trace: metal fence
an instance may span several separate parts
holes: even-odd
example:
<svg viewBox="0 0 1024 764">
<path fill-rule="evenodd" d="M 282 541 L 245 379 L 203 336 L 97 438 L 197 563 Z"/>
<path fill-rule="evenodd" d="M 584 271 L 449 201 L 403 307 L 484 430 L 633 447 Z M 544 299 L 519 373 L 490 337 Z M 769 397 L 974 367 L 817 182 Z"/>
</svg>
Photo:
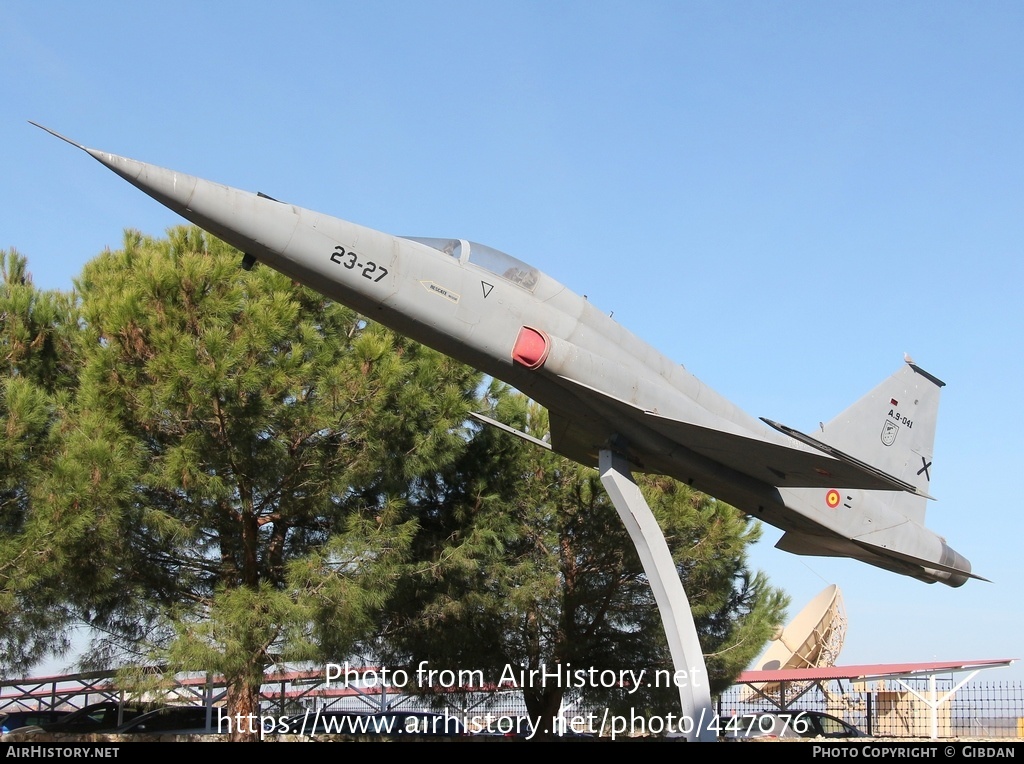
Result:
<svg viewBox="0 0 1024 764">
<path fill-rule="evenodd" d="M 933 725 L 939 738 L 981 737 L 986 738 L 1024 737 L 1024 682 L 971 682 L 957 689 L 952 679 L 936 679 L 933 685 L 928 679 L 909 679 L 866 682 L 831 682 L 812 685 L 797 700 L 785 704 L 785 710 L 797 713 L 801 711 L 821 711 L 837 717 L 871 735 L 889 737 L 931 737 Z M 778 709 L 778 705 L 743 686 L 733 686 L 716 701 L 718 713 L 724 717 Z"/>
<path fill-rule="evenodd" d="M 924 737 L 955 738 L 1024 738 L 1024 682 L 971 682 L 959 687 L 948 679 L 912 679 L 866 682 L 828 681 L 788 690 L 783 710 L 796 714 L 802 711 L 826 712 L 865 732 L 878 737 Z M 307 670 L 268 674 L 262 691 L 263 713 L 298 713 L 323 709 L 367 711 L 384 710 L 436 710 L 463 718 L 522 717 L 527 713 L 520 691 L 492 688 L 457 688 L 429 699 L 380 684 L 365 686 L 327 682 L 322 671 Z M 132 695 L 117 685 L 113 673 L 93 672 L 86 674 L 0 681 L 0 714 L 17 709 L 76 708 L 100 700 L 121 700 Z M 203 675 L 182 676 L 166 677 L 165 689 L 148 699 L 162 702 L 217 706 L 223 703 L 224 681 Z M 746 686 L 734 686 L 713 701 L 720 720 L 766 710 L 779 710 L 779 702 Z M 566 720 L 590 713 L 600 719 L 605 709 L 589 707 L 578 695 L 568 692 L 563 700 L 562 715 Z"/>
</svg>

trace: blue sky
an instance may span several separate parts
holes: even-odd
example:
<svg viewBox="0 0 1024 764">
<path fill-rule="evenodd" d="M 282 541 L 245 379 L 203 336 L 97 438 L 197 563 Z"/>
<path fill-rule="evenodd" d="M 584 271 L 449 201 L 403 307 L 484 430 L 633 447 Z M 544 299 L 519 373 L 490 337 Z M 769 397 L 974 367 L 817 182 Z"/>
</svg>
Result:
<svg viewBox="0 0 1024 764">
<path fill-rule="evenodd" d="M 84 263 L 135 227 L 154 236 L 182 221 L 86 157 L 26 123 L 36 120 L 87 145 L 252 190 L 397 234 L 460 237 L 489 244 L 536 265 L 589 299 L 749 412 L 806 430 L 836 414 L 901 365 L 904 352 L 947 383 L 940 412 L 928 523 L 995 583 L 970 582 L 961 589 L 931 586 L 850 561 L 795 557 L 772 548 L 781 533 L 768 526 L 751 560 L 793 597 L 792 614 L 830 582 L 843 588 L 850 625 L 841 663 L 1024 657 L 1024 615 L 1019 588 L 1024 568 L 1024 529 L 1014 483 L 1022 469 L 1021 338 L 1024 327 L 1024 6 L 1016 2 L 296 2 L 69 2 L 6 0 L 0 7 L 0 138 L 5 149 L 0 180 L 0 247 L 22 251 L 40 287 L 69 289 Z M 984 675 L 991 680 L 1024 678 L 1021 664 Z"/>
</svg>

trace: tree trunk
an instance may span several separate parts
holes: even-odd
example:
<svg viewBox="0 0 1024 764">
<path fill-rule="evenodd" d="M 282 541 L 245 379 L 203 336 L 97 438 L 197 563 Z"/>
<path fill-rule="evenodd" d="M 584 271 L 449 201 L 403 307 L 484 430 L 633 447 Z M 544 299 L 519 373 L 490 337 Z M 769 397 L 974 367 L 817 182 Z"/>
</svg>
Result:
<svg viewBox="0 0 1024 764">
<path fill-rule="evenodd" d="M 558 686 L 551 687 L 523 688 L 523 695 L 528 714 L 531 720 L 531 724 L 537 725 L 537 733 L 532 740 L 548 740 L 557 739 L 559 731 L 564 731 L 560 726 L 560 710 L 564 689 Z"/>
<path fill-rule="evenodd" d="M 258 742 L 262 740 L 259 696 L 262 677 L 262 672 L 259 679 L 254 682 L 250 676 L 229 677 L 226 695 L 227 712 L 231 719 L 230 742 Z"/>
</svg>

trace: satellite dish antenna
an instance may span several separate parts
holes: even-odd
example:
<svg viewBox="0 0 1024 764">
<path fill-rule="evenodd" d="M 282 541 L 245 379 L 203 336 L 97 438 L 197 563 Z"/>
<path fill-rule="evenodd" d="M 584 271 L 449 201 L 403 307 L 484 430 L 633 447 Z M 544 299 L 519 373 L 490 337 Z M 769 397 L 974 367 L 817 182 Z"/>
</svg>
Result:
<svg viewBox="0 0 1024 764">
<path fill-rule="evenodd" d="M 753 667 L 757 670 L 775 670 L 797 668 L 816 668 L 834 666 L 843 645 L 848 624 L 839 587 L 833 584 L 819 593 L 781 632 L 777 631 L 770 646 Z M 765 695 L 780 700 L 782 689 L 778 682 L 753 684 L 754 692 L 744 700 L 752 700 L 757 695 Z M 800 694 L 803 688 L 795 683 L 789 683 L 785 693 L 791 697 Z"/>
</svg>

